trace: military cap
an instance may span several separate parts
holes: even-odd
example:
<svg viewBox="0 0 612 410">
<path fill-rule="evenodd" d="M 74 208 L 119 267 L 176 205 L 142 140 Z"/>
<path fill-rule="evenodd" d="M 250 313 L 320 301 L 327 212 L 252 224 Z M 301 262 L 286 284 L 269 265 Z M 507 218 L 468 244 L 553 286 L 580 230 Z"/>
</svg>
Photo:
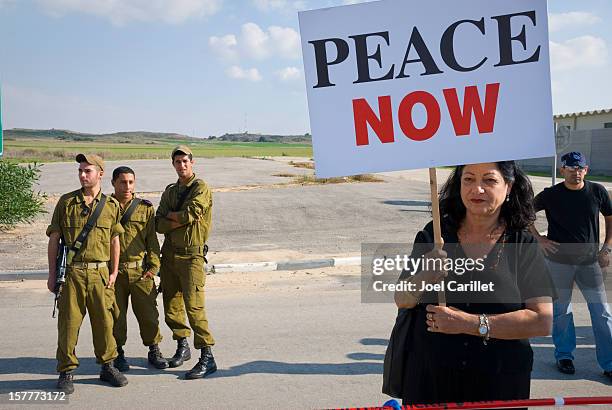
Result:
<svg viewBox="0 0 612 410">
<path fill-rule="evenodd" d="M 95 165 L 97 166 L 102 170 L 104 170 L 104 162 L 103 158 L 97 155 L 93 154 L 83 154 L 81 153 L 76 156 L 76 162 L 80 163 L 85 162 L 91 165 Z"/>
<path fill-rule="evenodd" d="M 171 158 L 175 158 L 174 157 L 177 153 L 181 153 L 185 155 L 193 155 L 193 154 L 190 148 L 184 145 L 179 145 L 172 150 Z"/>
</svg>

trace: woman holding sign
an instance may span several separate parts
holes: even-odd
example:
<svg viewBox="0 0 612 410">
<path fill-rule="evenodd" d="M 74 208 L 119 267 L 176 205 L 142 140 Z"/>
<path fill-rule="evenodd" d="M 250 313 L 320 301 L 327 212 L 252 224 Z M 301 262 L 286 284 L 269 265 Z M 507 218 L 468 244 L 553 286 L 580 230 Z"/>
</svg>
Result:
<svg viewBox="0 0 612 410">
<path fill-rule="evenodd" d="M 432 248 L 433 226 L 431 222 L 416 237 L 411 258 L 420 258 L 422 269 L 417 272 L 403 272 L 401 279 L 413 284 L 410 290 L 395 293 L 397 307 L 413 310 L 407 357 L 404 367 L 403 404 L 521 399 L 529 398 L 533 354 L 527 338 L 550 335 L 552 320 L 552 299 L 554 292 L 545 263 L 535 240 L 526 229 L 535 219 L 532 188 L 529 180 L 513 161 L 457 166 L 440 192 L 440 213 L 444 245 L 442 249 Z M 436 304 L 439 291 L 445 292 L 447 304 Z"/>
</svg>

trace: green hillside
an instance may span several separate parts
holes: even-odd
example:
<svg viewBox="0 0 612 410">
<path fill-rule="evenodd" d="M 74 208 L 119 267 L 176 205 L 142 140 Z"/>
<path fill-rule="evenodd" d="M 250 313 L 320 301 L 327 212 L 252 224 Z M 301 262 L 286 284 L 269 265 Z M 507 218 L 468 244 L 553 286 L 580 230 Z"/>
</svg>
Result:
<svg viewBox="0 0 612 410">
<path fill-rule="evenodd" d="M 7 140 L 30 139 L 53 139 L 65 141 L 96 141 L 100 142 L 105 141 L 119 143 L 153 143 L 157 141 L 162 142 L 176 142 L 199 141 L 200 139 L 187 136 L 175 133 L 167 133 L 140 131 L 120 132 L 108 134 L 94 134 L 78 132 L 68 130 L 52 129 L 48 130 L 30 129 L 12 129 L 3 131 Z"/>
</svg>

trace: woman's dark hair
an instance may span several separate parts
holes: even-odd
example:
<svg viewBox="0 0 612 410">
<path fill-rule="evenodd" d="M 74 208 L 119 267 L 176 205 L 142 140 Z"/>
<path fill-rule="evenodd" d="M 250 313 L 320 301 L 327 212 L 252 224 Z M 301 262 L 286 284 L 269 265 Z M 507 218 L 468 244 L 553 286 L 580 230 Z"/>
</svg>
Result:
<svg viewBox="0 0 612 410">
<path fill-rule="evenodd" d="M 120 174 L 128 173 L 129 174 L 135 175 L 134 171 L 129 167 L 125 166 L 121 166 L 116 168 L 115 168 L 112 175 L 112 181 L 114 181 L 118 178 Z"/>
<path fill-rule="evenodd" d="M 505 201 L 501 206 L 500 217 L 505 223 L 507 228 L 514 230 L 524 230 L 535 221 L 535 212 L 533 204 L 533 189 L 530 181 L 523 171 L 518 167 L 514 161 L 503 161 L 495 163 L 506 183 L 513 183 L 509 196 L 509 201 Z M 453 171 L 439 193 L 439 200 L 440 214 L 451 229 L 458 230 L 466 214 L 466 209 L 460 195 L 462 173 L 465 165 L 459 165 Z"/>
</svg>

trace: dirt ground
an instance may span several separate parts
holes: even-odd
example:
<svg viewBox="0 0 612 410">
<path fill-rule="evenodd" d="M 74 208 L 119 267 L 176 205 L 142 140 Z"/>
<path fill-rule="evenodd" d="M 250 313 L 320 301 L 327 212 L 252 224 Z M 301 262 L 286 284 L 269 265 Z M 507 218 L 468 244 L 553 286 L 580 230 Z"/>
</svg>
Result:
<svg viewBox="0 0 612 410">
<path fill-rule="evenodd" d="M 271 291 L 276 292 L 293 292 L 306 287 L 315 288 L 319 285 L 328 286 L 330 282 L 330 277 L 339 278 L 357 278 L 361 273 L 359 266 L 345 266 L 293 271 L 277 271 L 238 273 L 208 274 L 206 281 L 207 291 L 225 296 L 248 295 L 250 289 L 255 289 L 259 292 Z M 26 290 L 42 294 L 48 294 L 45 280 L 18 280 L 16 281 L 0 281 L 0 290 Z"/>
<path fill-rule="evenodd" d="M 213 227 L 211 252 L 208 259 L 210 264 L 286 261 L 359 255 L 360 244 L 370 242 L 408 242 L 430 217 L 427 202 L 429 191 L 427 170 L 402 171 L 379 174 L 384 183 L 349 183 L 315 186 L 303 186 L 288 179 L 275 177 L 279 173 L 300 173 L 313 171 L 289 165 L 290 161 L 310 161 L 306 158 L 276 158 L 264 161 L 245 158 L 222 159 L 203 160 L 198 171 L 209 182 L 215 197 L 216 208 L 213 214 Z M 30 224 L 22 224 L 7 232 L 0 232 L 0 273 L 28 270 L 45 270 L 47 266 L 47 239 L 45 231 L 62 190 L 79 182 L 75 180 L 67 184 L 66 175 L 75 165 L 58 163 L 45 165 L 41 188 L 50 194 L 45 207 L 47 212 L 38 216 Z M 160 171 L 159 161 L 133 161 L 139 177 L 137 188 L 139 196 L 151 200 L 156 207 L 161 196 L 160 178 L 174 178 L 172 170 Z M 536 193 L 551 183 L 549 178 L 531 177 Z M 546 229 L 544 214 L 540 212 L 536 225 L 541 232 Z M 449 173 L 449 169 L 438 169 L 439 185 Z M 602 240 L 606 229 L 601 217 L 600 229 Z M 107 177 L 103 182 L 108 185 Z"/>
</svg>

